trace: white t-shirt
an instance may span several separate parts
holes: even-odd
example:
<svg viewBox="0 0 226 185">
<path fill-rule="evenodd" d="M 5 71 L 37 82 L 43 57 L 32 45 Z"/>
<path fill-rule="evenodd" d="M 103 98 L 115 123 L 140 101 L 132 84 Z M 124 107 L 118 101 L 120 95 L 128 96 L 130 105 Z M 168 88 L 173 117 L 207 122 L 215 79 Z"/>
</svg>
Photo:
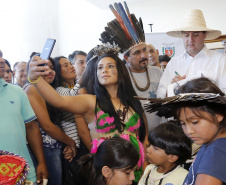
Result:
<svg viewBox="0 0 226 185">
<path fill-rule="evenodd" d="M 157 91 L 162 74 L 163 73 L 161 69 L 157 67 L 153 66 L 148 66 L 148 71 L 150 80 L 150 84 L 149 88 L 145 91 L 141 91 L 138 89 L 136 87 L 133 80 L 132 80 L 130 72 L 129 73 L 132 84 L 134 89 L 139 97 L 150 98 L 156 98 L 157 96 Z M 154 127 L 158 126 L 161 122 L 161 118 L 154 114 L 157 114 L 155 113 L 145 113 L 147 119 L 148 129 L 149 131 L 153 129 Z M 140 73 L 136 73 L 132 72 L 133 75 L 139 87 L 144 88 L 147 84 L 147 77 L 146 72 Z M 148 101 L 146 100 L 141 100 L 141 103 L 142 105 Z M 127 68 L 128 70 L 128 65 Z"/>
<path fill-rule="evenodd" d="M 218 52 L 207 49 L 206 46 L 193 58 L 185 52 L 184 54 L 174 58 L 170 60 L 161 78 L 157 93 L 157 96 L 162 98 L 166 97 L 167 90 L 168 92 L 169 90 L 169 96 L 167 93 L 168 97 L 172 95 L 173 89 L 177 85 L 176 83 L 172 84 L 171 83 L 172 79 L 176 76 L 175 73 L 176 72 L 181 76 L 182 76 L 186 75 L 186 79 L 182 81 L 179 81 L 180 86 L 189 80 L 196 78 L 202 77 L 206 77 L 215 82 L 219 86 L 221 90 L 225 92 L 226 88 L 226 55 Z"/>
<path fill-rule="evenodd" d="M 186 170 L 182 167 L 178 167 L 174 170 L 173 170 L 171 174 L 169 172 L 169 175 L 164 178 L 161 185 L 182 185 L 186 176 L 187 176 L 188 172 L 187 170 Z M 142 177 L 141 178 L 138 184 L 139 185 L 145 185 L 145 183 L 147 176 L 152 169 L 153 171 L 149 176 L 148 183 L 146 184 L 151 185 L 158 185 L 160 181 L 162 176 L 163 176 L 163 173 L 158 173 L 157 171 L 157 167 L 153 164 L 151 164 L 147 166 Z M 151 183 L 152 180 L 154 179 L 154 183 Z M 157 180 L 155 182 L 155 179 L 159 179 Z"/>
</svg>

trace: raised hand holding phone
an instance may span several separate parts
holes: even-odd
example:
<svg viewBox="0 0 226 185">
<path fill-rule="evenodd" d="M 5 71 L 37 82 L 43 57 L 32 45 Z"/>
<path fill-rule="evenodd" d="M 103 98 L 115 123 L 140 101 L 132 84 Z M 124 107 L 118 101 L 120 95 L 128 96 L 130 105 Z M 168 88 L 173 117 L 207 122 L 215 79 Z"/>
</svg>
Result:
<svg viewBox="0 0 226 185">
<path fill-rule="evenodd" d="M 30 61 L 29 68 L 30 68 L 28 74 L 28 81 L 31 83 L 36 84 L 39 80 L 41 75 L 43 75 L 43 73 L 46 67 L 47 61 L 45 60 L 48 60 L 51 54 L 56 41 L 57 40 L 48 38 L 45 43 L 44 47 L 40 56 L 40 58 L 37 56 L 33 56 L 32 61 L 31 63 Z M 42 66 L 38 68 L 37 67 L 37 66 Z M 42 61 L 40 59 L 41 57 Z M 43 69 L 40 69 L 41 68 Z"/>
</svg>

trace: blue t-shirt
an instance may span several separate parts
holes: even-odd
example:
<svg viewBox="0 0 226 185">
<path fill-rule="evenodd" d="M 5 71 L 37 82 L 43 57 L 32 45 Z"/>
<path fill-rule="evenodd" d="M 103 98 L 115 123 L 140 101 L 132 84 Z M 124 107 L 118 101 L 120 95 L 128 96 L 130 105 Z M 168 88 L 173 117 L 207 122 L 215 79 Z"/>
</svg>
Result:
<svg viewBox="0 0 226 185">
<path fill-rule="evenodd" d="M 1 77 L 0 80 L 0 150 L 3 150 L 14 153 L 23 157 L 24 157 L 29 164 L 30 168 L 27 180 L 34 182 L 36 182 L 36 175 L 34 166 L 27 148 L 26 141 L 26 131 L 25 124 L 30 122 L 36 119 L 36 117 L 30 105 L 29 101 L 25 92 L 20 87 L 10 84 L 6 83 Z"/>
<path fill-rule="evenodd" d="M 206 174 L 214 177 L 222 181 L 224 185 L 226 184 L 226 138 L 219 138 L 214 141 L 208 145 L 204 144 L 200 149 L 195 160 L 189 170 L 189 172 L 184 182 L 184 185 L 191 185 L 195 184 L 195 181 L 198 174 Z"/>
</svg>

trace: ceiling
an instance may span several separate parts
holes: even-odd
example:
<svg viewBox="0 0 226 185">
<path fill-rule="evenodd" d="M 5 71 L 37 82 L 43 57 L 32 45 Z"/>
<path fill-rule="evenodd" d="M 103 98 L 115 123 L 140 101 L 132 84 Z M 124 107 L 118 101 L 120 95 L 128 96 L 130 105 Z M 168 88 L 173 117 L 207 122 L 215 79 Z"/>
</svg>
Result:
<svg viewBox="0 0 226 185">
<path fill-rule="evenodd" d="M 108 8 L 110 4 L 114 4 L 115 2 L 119 3 L 117 2 L 121 2 L 123 4 L 124 1 L 120 0 L 117 1 L 118 0 L 86 0 L 89 2 L 102 9 L 104 9 Z M 129 4 L 140 1 L 141 0 L 126 0 L 126 3 Z"/>
</svg>

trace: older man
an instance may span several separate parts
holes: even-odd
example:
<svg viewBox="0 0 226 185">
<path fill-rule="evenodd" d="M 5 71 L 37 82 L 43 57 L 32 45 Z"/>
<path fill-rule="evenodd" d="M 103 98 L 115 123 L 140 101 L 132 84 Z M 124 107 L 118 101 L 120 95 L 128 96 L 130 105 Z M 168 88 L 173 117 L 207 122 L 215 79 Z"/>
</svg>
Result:
<svg viewBox="0 0 226 185">
<path fill-rule="evenodd" d="M 22 62 L 18 62 L 14 64 L 13 68 L 13 72 L 15 80 L 14 85 L 16 85 L 20 87 L 24 87 L 22 86 L 26 83 L 27 79 L 27 62 L 20 61 Z"/>
<path fill-rule="evenodd" d="M 209 29 L 206 27 L 206 23 L 203 14 L 201 10 L 196 9 L 188 12 L 185 18 L 183 27 L 179 29 L 167 32 L 168 35 L 175 37 L 179 37 L 183 39 L 185 49 L 185 53 L 177 57 L 171 59 L 166 68 L 161 79 L 157 94 L 158 94 L 158 97 L 164 97 L 173 95 L 174 88 L 193 78 L 199 77 L 203 76 L 211 79 L 217 83 L 222 90 L 224 90 L 226 86 L 225 82 L 226 78 L 226 58 L 223 54 L 207 49 L 204 43 L 204 39 L 209 40 L 214 39 L 220 36 L 221 32 L 217 30 Z"/>
<path fill-rule="evenodd" d="M 153 98 L 157 97 L 157 90 L 159 83 L 161 77 L 163 72 L 159 67 L 153 66 L 148 65 L 149 53 L 148 53 L 145 41 L 145 36 L 142 27 L 142 22 L 138 22 L 134 14 L 130 14 L 132 20 L 131 25 L 136 25 L 136 26 L 133 32 L 137 34 L 132 34 L 126 33 L 122 26 L 114 20 L 107 24 L 118 27 L 114 29 L 114 27 L 108 26 L 108 29 L 101 34 L 101 39 L 100 39 L 103 43 L 107 43 L 116 44 L 120 47 L 121 51 L 124 55 L 124 59 L 126 60 L 126 66 L 130 75 L 133 86 L 138 96 L 143 97 L 149 97 Z M 159 124 L 161 123 L 161 119 L 153 113 L 151 114 L 146 114 L 148 125 L 148 129 L 149 131 Z M 141 103 L 143 104 L 147 101 L 141 99 Z M 131 26 L 130 30 L 133 29 Z M 114 31 L 117 30 L 117 33 Z"/>
<path fill-rule="evenodd" d="M 147 50 L 149 55 L 149 65 L 154 66 L 161 68 L 159 60 L 159 53 L 158 49 L 157 49 L 151 44 L 146 43 Z"/>
<path fill-rule="evenodd" d="M 43 149 L 41 134 L 38 126 L 35 121 L 36 117 L 31 107 L 28 99 L 25 93 L 22 89 L 11 84 L 5 82 L 3 78 L 5 70 L 5 61 L 0 57 L 0 112 L 0 148 L 2 150 L 8 151 L 24 157 L 30 166 L 30 169 L 28 175 L 27 180 L 31 181 L 35 184 L 40 183 L 42 179 L 47 179 L 48 175 Z M 35 169 L 26 144 L 26 138 L 28 143 L 32 149 L 38 162 L 38 165 L 36 171 Z"/>
</svg>

